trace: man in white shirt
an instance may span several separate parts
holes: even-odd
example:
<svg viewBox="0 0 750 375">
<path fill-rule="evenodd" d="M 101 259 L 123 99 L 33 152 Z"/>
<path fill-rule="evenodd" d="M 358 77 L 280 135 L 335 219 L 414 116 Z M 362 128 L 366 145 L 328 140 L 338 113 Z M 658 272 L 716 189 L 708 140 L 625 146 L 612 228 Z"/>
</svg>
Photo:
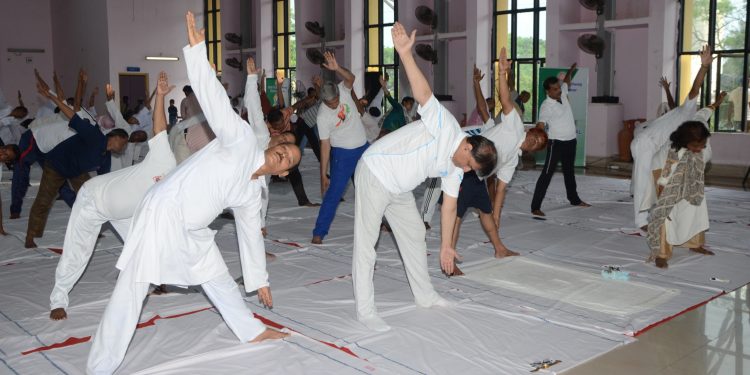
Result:
<svg viewBox="0 0 750 375">
<path fill-rule="evenodd" d="M 264 150 L 250 127 L 233 109 L 225 91 L 208 62 L 203 33 L 196 30 L 193 12 L 188 12 L 186 17 L 189 45 L 183 48 L 189 80 L 196 89 L 195 94 L 216 138 L 181 164 L 157 184 L 151 187 L 135 211 L 127 239 L 117 265 L 121 272 L 92 344 L 86 371 L 92 374 L 112 374 L 121 363 L 134 332 L 150 284 L 200 285 L 237 337 L 244 342 L 286 337 L 286 334 L 266 328 L 250 311 L 242 298 L 237 284 L 228 271 L 209 225 L 226 208 L 232 208 L 235 217 L 245 291 L 257 291 L 261 304 L 272 306 L 263 240 L 260 227 L 261 190 L 265 184 L 263 176 L 267 174 L 284 175 L 300 161 L 300 151 L 295 145 L 283 144 Z"/>
<path fill-rule="evenodd" d="M 557 77 L 550 77 L 543 82 L 547 97 L 541 106 L 537 126 L 541 128 L 547 125 L 549 139 L 544 167 L 537 181 L 531 204 L 531 211 L 534 216 L 546 216 L 541 210 L 541 205 L 552 177 L 557 167 L 557 163 L 561 161 L 568 201 L 572 206 L 589 207 L 590 205 L 582 201 L 578 195 L 574 172 L 574 166 L 577 142 L 577 131 L 571 107 L 568 98 L 568 88 L 577 64 L 574 63 L 567 72 L 561 85 Z"/>
<path fill-rule="evenodd" d="M 351 92 L 355 77 L 352 73 L 338 64 L 334 55 L 330 52 L 326 52 L 324 67 L 337 73 L 344 80 L 336 86 L 333 82 L 327 82 L 322 86 L 320 94 L 322 101 L 318 111 L 317 124 L 320 138 L 321 160 L 320 169 L 322 202 L 313 232 L 312 244 L 321 244 L 323 239 L 327 235 L 337 208 L 362 154 L 369 145 L 366 138 L 366 133 L 356 103 L 352 100 Z M 327 174 L 330 161 L 330 180 Z"/>
<path fill-rule="evenodd" d="M 750 88 L 743 90 L 743 85 L 740 85 L 729 93 L 729 108 L 727 117 L 734 128 L 734 130 L 741 131 L 750 119 Z M 743 106 L 747 112 L 745 121 L 742 120 L 742 116 Z M 743 91 L 748 93 L 746 98 L 747 102 L 744 102 L 744 106 L 743 105 Z M 750 131 L 750 129 L 745 128 L 745 131 Z"/>
<path fill-rule="evenodd" d="M 440 177 L 445 195 L 441 217 L 442 230 L 440 256 L 441 267 L 447 275 L 452 275 L 457 254 L 451 243 L 452 232 L 456 218 L 456 203 L 463 173 L 473 169 L 484 175 L 495 168 L 497 154 L 491 142 L 480 136 L 467 137 L 461 130 L 455 118 L 435 98 L 426 79 L 416 64 L 411 49 L 415 43 L 416 31 L 409 36 L 399 22 L 391 29 L 394 45 L 399 55 L 416 100 L 420 105 L 421 120 L 409 124 L 383 137 L 364 153 L 355 173 L 355 216 L 354 223 L 353 280 L 357 319 L 372 330 L 385 331 L 390 328 L 378 315 L 375 305 L 373 279 L 376 256 L 375 247 L 383 214 L 391 225 L 417 305 L 425 307 L 450 305 L 433 289 L 427 269 L 425 230 L 411 191 L 428 177 Z"/>
<path fill-rule="evenodd" d="M 666 153 L 668 149 L 669 137 L 682 123 L 693 118 L 697 110 L 697 99 L 706 74 L 713 59 L 710 46 L 704 46 L 700 54 L 701 66 L 694 80 L 685 102 L 671 110 L 661 117 L 636 128 L 635 135 L 630 147 L 634 162 L 631 177 L 631 189 L 633 194 L 634 208 L 634 218 L 635 226 L 645 231 L 648 223 L 648 217 L 649 211 L 657 199 L 654 180 L 654 171 L 662 168 L 666 160 Z"/>
<path fill-rule="evenodd" d="M 474 91 L 478 112 L 484 124 L 480 134 L 494 143 L 497 151 L 497 165 L 491 174 L 485 177 L 497 176 L 497 179 L 487 180 L 487 184 L 491 183 L 496 184 L 496 195 L 491 200 L 484 178 L 480 178 L 472 170 L 464 175 L 458 200 L 457 218 L 453 235 L 453 246 L 456 247 L 462 218 L 467 209 L 471 207 L 479 209 L 480 223 L 495 249 L 494 258 L 519 255 L 508 249 L 501 241 L 498 233 L 507 184 L 511 181 L 522 151 L 533 152 L 543 149 L 546 145 L 547 137 L 541 128 L 532 128 L 527 132 L 510 93 L 506 75 L 510 69 L 510 62 L 506 57 L 506 49 L 502 48 L 500 54 L 499 61 L 495 63 L 495 69 L 498 74 L 496 85 L 502 109 L 500 123 L 496 124 L 494 118 L 490 117 L 481 89 L 480 82 L 484 75 L 478 68 L 474 67 Z M 457 266 L 454 275 L 462 274 Z"/>
<path fill-rule="evenodd" d="M 50 297 L 50 319 L 55 320 L 67 319 L 68 294 L 83 273 L 92 255 L 101 226 L 109 221 L 124 241 L 126 237 L 134 211 L 148 189 L 161 179 L 175 167 L 176 163 L 168 142 L 166 131 L 166 117 L 164 111 L 164 97 L 174 88 L 169 86 L 166 74 L 161 71 L 156 92 L 156 108 L 154 112 L 154 126 L 155 136 L 148 142 L 151 151 L 142 163 L 93 178 L 85 183 L 79 191 L 68 222 L 64 244 L 64 250 L 57 267 L 55 277 L 55 284 Z"/>
</svg>

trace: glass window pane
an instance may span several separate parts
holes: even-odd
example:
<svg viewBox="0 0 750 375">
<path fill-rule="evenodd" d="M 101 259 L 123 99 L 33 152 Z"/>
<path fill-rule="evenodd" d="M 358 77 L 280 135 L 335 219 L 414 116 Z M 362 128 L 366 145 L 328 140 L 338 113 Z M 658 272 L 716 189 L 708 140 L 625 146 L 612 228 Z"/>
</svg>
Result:
<svg viewBox="0 0 750 375">
<path fill-rule="evenodd" d="M 532 12 L 517 13 L 517 24 L 516 47 L 516 58 L 532 58 L 534 46 L 533 38 L 534 34 L 534 13 Z"/>
<path fill-rule="evenodd" d="M 379 5 L 381 0 L 367 0 L 369 4 L 368 9 L 368 25 L 372 25 L 380 23 L 379 22 Z"/>
<path fill-rule="evenodd" d="M 716 50 L 744 49 L 745 33 L 745 24 L 747 4 L 747 0 L 723 0 L 717 2 L 717 9 L 715 35 L 716 44 L 715 49 Z"/>
<path fill-rule="evenodd" d="M 388 90 L 391 94 L 391 96 L 397 100 L 399 100 L 398 90 L 396 85 L 397 77 L 398 73 L 395 67 L 389 67 L 384 70 L 388 75 L 389 79 L 387 83 Z M 387 101 L 383 101 L 386 103 L 387 105 Z"/>
<path fill-rule="evenodd" d="M 543 12 L 539 12 L 539 19 L 538 23 L 539 27 L 538 42 L 538 58 L 546 58 L 546 11 L 541 11 Z"/>
<path fill-rule="evenodd" d="M 542 7 L 546 7 L 546 5 L 547 1 L 545 0 L 539 0 L 539 6 Z"/>
<path fill-rule="evenodd" d="M 510 10 L 511 2 L 511 0 L 496 0 L 496 11 L 501 11 Z"/>
<path fill-rule="evenodd" d="M 743 55 L 731 55 L 729 56 L 721 56 L 718 68 L 720 71 L 718 80 L 714 79 L 714 85 L 716 85 L 716 81 L 720 81 L 720 86 L 719 90 L 713 89 L 712 94 L 722 91 L 726 91 L 729 94 L 718 110 L 714 113 L 713 124 L 718 124 L 718 131 L 741 131 L 746 127 L 743 118 L 743 107 L 748 108 L 747 102 L 750 98 L 743 100 L 743 89 L 747 91 L 747 86 L 743 87 Z M 716 98 L 711 98 L 712 103 Z"/>
<path fill-rule="evenodd" d="M 215 63 L 215 57 L 214 50 L 212 42 L 211 44 L 207 44 L 208 54 L 208 58 L 210 62 Z"/>
<path fill-rule="evenodd" d="M 519 96 L 516 101 L 520 108 L 523 108 L 524 112 L 522 118 L 525 122 L 531 122 L 532 118 L 532 108 L 531 95 L 534 91 L 533 73 L 534 69 L 534 63 L 518 63 L 516 82 L 517 82 L 516 90 Z M 525 91 L 529 94 L 522 95 Z M 527 101 L 523 101 L 524 98 Z"/>
<path fill-rule="evenodd" d="M 508 52 L 508 55 L 511 56 L 510 46 L 511 30 L 511 20 L 510 15 L 506 14 L 496 15 L 495 31 L 496 29 L 496 54 L 495 59 L 499 56 L 501 48 L 505 47 Z"/>
<path fill-rule="evenodd" d="M 207 22 L 208 20 L 207 29 L 207 41 L 212 41 L 216 39 L 214 29 L 213 17 L 213 13 L 209 14 L 207 14 Z"/>
<path fill-rule="evenodd" d="M 295 32 L 295 6 L 294 8 L 295 1 L 293 0 L 288 0 L 289 6 L 288 18 L 289 28 L 289 32 Z"/>
<path fill-rule="evenodd" d="M 222 38 L 221 19 L 221 15 L 218 11 L 216 14 L 216 27 L 214 35 L 215 40 L 221 40 Z"/>
<path fill-rule="evenodd" d="M 215 63 L 216 67 L 217 73 L 221 73 L 223 69 L 222 46 L 221 41 L 220 41 L 216 43 L 217 53 L 218 56 Z"/>
<path fill-rule="evenodd" d="M 690 51 L 699 51 L 702 45 L 708 43 L 709 7 L 709 0 L 684 0 L 683 34 L 682 32 L 683 40 L 682 50 L 687 52 Z"/>
<path fill-rule="evenodd" d="M 386 24 L 395 22 L 395 13 L 393 7 L 395 6 L 396 0 L 383 0 L 383 23 L 387 23 Z"/>
<path fill-rule="evenodd" d="M 368 65 L 380 65 L 379 52 L 380 43 L 379 38 L 379 28 L 375 27 L 368 29 Z"/>
<path fill-rule="evenodd" d="M 685 101 L 693 83 L 695 77 L 701 65 L 699 55 L 682 55 L 679 59 L 680 74 L 679 78 L 679 93 L 675 100 L 678 106 Z M 703 99 L 703 91 L 705 87 L 705 80 L 704 85 L 701 89 L 698 97 Z M 716 59 L 714 65 L 711 69 L 712 72 L 715 72 Z M 703 105 L 702 101 L 699 101 L 699 106 Z"/>
<path fill-rule="evenodd" d="M 289 62 L 288 67 L 292 68 L 296 67 L 296 56 L 297 58 L 296 51 L 296 35 L 292 33 L 289 37 L 289 49 L 288 53 L 289 57 Z"/>
<path fill-rule="evenodd" d="M 219 10 L 220 9 L 221 1 L 222 0 L 215 0 L 215 9 Z"/>
<path fill-rule="evenodd" d="M 534 0 L 516 0 L 516 5 L 517 9 L 524 9 L 533 8 L 534 6 Z"/>
<path fill-rule="evenodd" d="M 392 26 L 383 28 L 383 64 L 391 65 L 395 63 L 394 52 L 395 52 L 391 35 Z"/>
<path fill-rule="evenodd" d="M 285 26 L 286 24 L 284 16 L 284 5 L 285 7 L 284 1 L 278 1 L 276 4 L 276 32 L 279 33 L 283 33 L 285 30 Z"/>
<path fill-rule="evenodd" d="M 280 68 L 285 67 L 286 62 L 286 52 L 285 48 L 284 37 L 279 35 L 276 39 L 277 43 L 277 57 L 276 68 Z"/>
</svg>

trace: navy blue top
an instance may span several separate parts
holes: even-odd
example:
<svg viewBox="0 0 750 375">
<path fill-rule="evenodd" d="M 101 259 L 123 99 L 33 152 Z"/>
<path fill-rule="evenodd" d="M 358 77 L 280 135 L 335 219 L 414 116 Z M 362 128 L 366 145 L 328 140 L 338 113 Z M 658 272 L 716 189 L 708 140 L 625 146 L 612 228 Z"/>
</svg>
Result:
<svg viewBox="0 0 750 375">
<path fill-rule="evenodd" d="M 66 178 L 72 178 L 84 173 L 95 171 L 99 174 L 109 173 L 111 165 L 111 153 L 107 151 L 107 138 L 101 131 L 99 125 L 92 125 L 88 120 L 82 119 L 76 114 L 69 122 L 68 126 L 77 133 L 59 144 L 47 153 L 45 157 L 55 171 Z"/>
</svg>

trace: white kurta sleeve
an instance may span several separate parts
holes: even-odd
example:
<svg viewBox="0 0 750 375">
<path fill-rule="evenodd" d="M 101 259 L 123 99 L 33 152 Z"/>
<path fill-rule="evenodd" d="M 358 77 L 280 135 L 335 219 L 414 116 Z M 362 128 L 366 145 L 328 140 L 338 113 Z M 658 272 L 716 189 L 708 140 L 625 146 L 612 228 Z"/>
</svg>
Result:
<svg viewBox="0 0 750 375">
<path fill-rule="evenodd" d="M 265 247 L 261 229 L 261 222 L 260 211 L 261 203 L 260 196 L 252 206 L 233 208 L 238 239 L 240 256 L 245 288 L 248 293 L 269 285 L 266 267 Z"/>
<path fill-rule="evenodd" d="M 248 120 L 253 129 L 253 131 L 259 139 L 270 138 L 270 134 L 268 128 L 265 123 L 264 116 L 261 104 L 259 91 L 257 87 L 258 78 L 257 74 L 247 75 L 245 90 L 244 102 L 248 112 Z"/>
<path fill-rule="evenodd" d="M 131 133 L 131 127 L 123 117 L 119 109 L 114 100 L 108 100 L 105 105 L 108 112 L 114 121 L 116 128 L 123 129 L 129 134 Z"/>
<path fill-rule="evenodd" d="M 210 126 L 220 143 L 226 146 L 239 142 L 248 136 L 255 137 L 252 131 L 247 124 L 234 110 L 224 88 L 218 80 L 207 59 L 205 41 L 192 47 L 186 45 L 183 49 L 189 79 L 199 104 Z"/>
<path fill-rule="evenodd" d="M 437 99 L 433 94 L 424 106 L 419 105 L 418 112 L 429 133 L 435 137 L 439 136 L 441 132 L 448 128 L 459 129 L 460 127 L 455 118 Z"/>
</svg>

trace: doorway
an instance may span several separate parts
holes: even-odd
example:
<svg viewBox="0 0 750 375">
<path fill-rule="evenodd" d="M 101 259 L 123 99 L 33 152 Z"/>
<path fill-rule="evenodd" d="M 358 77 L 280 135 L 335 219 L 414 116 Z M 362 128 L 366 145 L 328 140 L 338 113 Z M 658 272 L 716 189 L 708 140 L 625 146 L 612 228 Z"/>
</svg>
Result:
<svg viewBox="0 0 750 375">
<path fill-rule="evenodd" d="M 144 103 L 148 98 L 150 94 L 149 90 L 148 73 L 119 73 L 119 95 L 120 109 L 124 118 L 126 118 L 140 110 Z"/>
</svg>

